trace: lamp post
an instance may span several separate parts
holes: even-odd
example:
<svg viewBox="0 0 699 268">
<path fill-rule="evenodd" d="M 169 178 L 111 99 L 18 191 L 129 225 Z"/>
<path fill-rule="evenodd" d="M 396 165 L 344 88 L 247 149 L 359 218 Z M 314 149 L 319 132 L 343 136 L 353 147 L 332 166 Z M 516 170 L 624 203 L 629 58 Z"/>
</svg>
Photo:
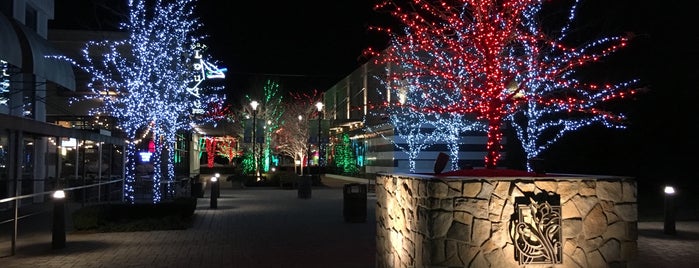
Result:
<svg viewBox="0 0 699 268">
<path fill-rule="evenodd" d="M 320 176 L 321 155 L 321 125 L 322 115 L 323 103 L 319 101 L 315 105 L 318 111 L 318 161 L 318 175 L 320 179 Z"/>
<path fill-rule="evenodd" d="M 302 125 L 303 117 L 302 115 L 298 115 L 299 122 L 298 129 L 300 133 L 303 126 Z M 303 158 L 303 154 L 301 157 L 301 160 L 299 161 L 300 167 L 300 175 L 303 176 Z"/>
<path fill-rule="evenodd" d="M 252 149 L 253 155 L 253 161 L 255 172 L 255 177 L 259 176 L 258 163 L 257 164 L 256 151 L 256 126 L 257 128 L 256 120 L 257 108 L 259 104 L 257 101 L 253 100 L 250 104 L 253 110 L 253 124 L 252 128 L 253 132 L 253 141 L 252 139 L 253 145 Z"/>
</svg>

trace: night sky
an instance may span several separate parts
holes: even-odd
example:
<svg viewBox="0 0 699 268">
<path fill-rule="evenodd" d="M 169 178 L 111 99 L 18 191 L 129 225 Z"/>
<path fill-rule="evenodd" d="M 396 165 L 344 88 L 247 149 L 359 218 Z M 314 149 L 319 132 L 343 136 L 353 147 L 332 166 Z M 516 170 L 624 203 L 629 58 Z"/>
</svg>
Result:
<svg viewBox="0 0 699 268">
<path fill-rule="evenodd" d="M 692 131 L 699 123 L 696 116 L 697 86 L 699 71 L 695 64 L 699 59 L 696 47 L 699 42 L 699 32 L 693 11 L 687 1 L 588 0 L 582 1 L 576 33 L 587 41 L 621 33 L 632 33 L 635 37 L 627 47 L 588 71 L 588 75 L 598 80 L 608 79 L 612 82 L 638 77 L 649 90 L 621 105 L 632 120 L 627 130 L 612 130 L 594 127 L 570 134 L 543 155 L 547 162 L 547 169 L 554 172 L 625 175 L 648 181 L 681 181 L 696 188 L 693 180 L 699 180 L 699 175 L 693 167 L 697 162 L 697 140 Z M 371 8 L 376 1 L 237 1 L 199 0 L 198 7 L 212 56 L 228 68 L 227 88 L 232 105 L 242 103 L 240 97 L 251 89 L 255 77 L 279 76 L 282 89 L 292 91 L 325 90 L 366 62 L 361 57 L 361 51 L 370 46 L 381 48 L 387 43 L 385 37 L 366 31 L 369 25 L 385 24 L 391 20 L 390 15 L 373 12 Z M 92 29 L 114 25 L 119 18 L 104 7 L 119 2 L 112 0 L 56 0 L 56 22 L 50 22 L 49 27 L 69 25 Z M 520 163 L 518 151 L 508 151 L 510 158 Z M 569 1 L 553 1 L 567 8 Z"/>
<path fill-rule="evenodd" d="M 365 0 L 341 1 L 281 1 L 273 3 L 266 1 L 237 1 L 199 0 L 195 9 L 204 26 L 201 33 L 207 36 L 206 40 L 211 56 L 229 70 L 226 85 L 231 104 L 238 104 L 243 101 L 241 97 L 269 78 L 277 78 L 283 91 L 297 91 L 326 90 L 363 64 L 368 59 L 361 57 L 362 51 L 368 47 L 386 47 L 387 37 L 367 31 L 368 26 L 382 23 L 390 18 L 371 10 L 374 2 Z M 56 0 L 55 20 L 49 22 L 49 27 L 83 29 L 116 29 L 126 6 L 126 0 Z"/>
</svg>

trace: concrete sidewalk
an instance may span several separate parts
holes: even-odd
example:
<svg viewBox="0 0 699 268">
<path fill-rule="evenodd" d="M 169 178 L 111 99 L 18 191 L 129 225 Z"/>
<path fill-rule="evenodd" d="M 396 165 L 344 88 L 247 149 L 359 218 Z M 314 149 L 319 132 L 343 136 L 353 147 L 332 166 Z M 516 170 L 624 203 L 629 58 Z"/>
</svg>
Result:
<svg viewBox="0 0 699 268">
<path fill-rule="evenodd" d="M 375 267 L 376 236 L 375 196 L 370 192 L 367 202 L 367 221 L 363 223 L 345 223 L 342 212 L 343 202 L 342 187 L 346 181 L 324 178 L 325 187 L 314 187 L 311 199 L 298 199 L 296 190 L 272 188 L 258 188 L 232 189 L 229 183 L 223 183 L 217 209 L 210 209 L 209 190 L 204 198 L 198 200 L 194 226 L 186 230 L 116 233 L 79 234 L 68 232 L 65 249 L 51 250 L 50 224 L 46 232 L 19 238 L 15 255 L 0 258 L 0 267 L 213 267 L 329 267 L 366 268 Z M 640 267 L 699 267 L 699 222 L 677 222 L 677 235 L 663 235 L 661 222 L 638 222 L 638 243 Z"/>
</svg>

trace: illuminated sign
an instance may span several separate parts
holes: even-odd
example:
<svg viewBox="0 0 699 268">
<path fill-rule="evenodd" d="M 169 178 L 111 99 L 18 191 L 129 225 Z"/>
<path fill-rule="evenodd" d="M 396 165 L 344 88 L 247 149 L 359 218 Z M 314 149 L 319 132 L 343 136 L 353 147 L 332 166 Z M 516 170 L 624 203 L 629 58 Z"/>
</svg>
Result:
<svg viewBox="0 0 699 268">
<path fill-rule="evenodd" d="M 194 83 L 191 87 L 187 87 L 187 92 L 196 98 L 192 112 L 194 114 L 203 114 L 204 110 L 200 98 L 201 100 L 200 86 L 203 81 L 207 79 L 221 79 L 225 78 L 226 68 L 218 68 L 213 64 L 204 60 L 203 53 L 208 47 L 206 45 L 199 43 L 191 45 L 191 48 L 194 52 L 194 59 L 193 68 L 195 72 L 193 79 Z"/>
<path fill-rule="evenodd" d="M 75 138 L 71 138 L 65 139 L 64 137 L 61 141 L 61 146 L 64 147 L 76 147 L 77 143 L 76 139 Z"/>
<path fill-rule="evenodd" d="M 9 78 L 10 76 L 8 72 L 8 64 L 6 61 L 0 60 L 0 105 L 7 105 L 7 103 L 9 99 L 9 90 L 10 82 Z"/>
<path fill-rule="evenodd" d="M 140 158 L 141 158 L 141 162 L 150 162 L 150 159 L 152 155 L 152 153 L 148 152 L 139 152 Z"/>
</svg>

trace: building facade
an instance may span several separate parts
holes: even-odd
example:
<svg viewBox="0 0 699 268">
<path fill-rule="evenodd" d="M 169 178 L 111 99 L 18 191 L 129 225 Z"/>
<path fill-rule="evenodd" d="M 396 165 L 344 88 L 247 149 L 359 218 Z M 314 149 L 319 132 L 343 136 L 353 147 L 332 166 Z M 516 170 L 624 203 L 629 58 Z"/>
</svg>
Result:
<svg viewBox="0 0 699 268">
<path fill-rule="evenodd" d="M 390 124 L 385 115 L 381 115 L 381 105 L 398 97 L 387 88 L 381 79 L 386 79 L 387 73 L 391 70 L 390 66 L 374 64 L 371 59 L 323 93 L 324 97 L 326 119 L 330 121 L 329 136 L 334 137 L 330 144 L 336 144 L 339 136 L 347 133 L 352 141 L 358 164 L 365 175 L 371 178 L 378 173 L 410 172 L 410 168 L 408 154 L 401 149 L 406 147 L 406 141 L 401 137 L 395 134 L 396 128 Z M 460 134 L 458 139 L 459 147 L 459 168 L 476 168 L 484 166 L 484 158 L 486 154 L 486 133 L 468 131 Z M 449 154 L 448 144 L 438 142 L 423 150 L 415 160 L 415 173 L 434 173 L 434 165 L 438 155 L 442 152 Z M 326 155 L 331 158 L 331 149 Z"/>
<path fill-rule="evenodd" d="M 123 178 L 123 151 L 125 143 L 123 139 L 112 136 L 110 131 L 78 127 L 77 121 L 57 123 L 47 122 L 47 108 L 55 105 L 46 96 L 58 92 L 73 92 L 76 87 L 76 76 L 70 63 L 46 56 L 62 55 L 61 51 L 47 40 L 48 22 L 54 15 L 54 2 L 50 0 L 0 0 L 0 84 L 0 186 L 0 209 L 17 208 L 20 203 L 44 202 L 53 190 L 68 188 L 78 183 L 82 185 L 89 181 L 106 181 Z"/>
</svg>

